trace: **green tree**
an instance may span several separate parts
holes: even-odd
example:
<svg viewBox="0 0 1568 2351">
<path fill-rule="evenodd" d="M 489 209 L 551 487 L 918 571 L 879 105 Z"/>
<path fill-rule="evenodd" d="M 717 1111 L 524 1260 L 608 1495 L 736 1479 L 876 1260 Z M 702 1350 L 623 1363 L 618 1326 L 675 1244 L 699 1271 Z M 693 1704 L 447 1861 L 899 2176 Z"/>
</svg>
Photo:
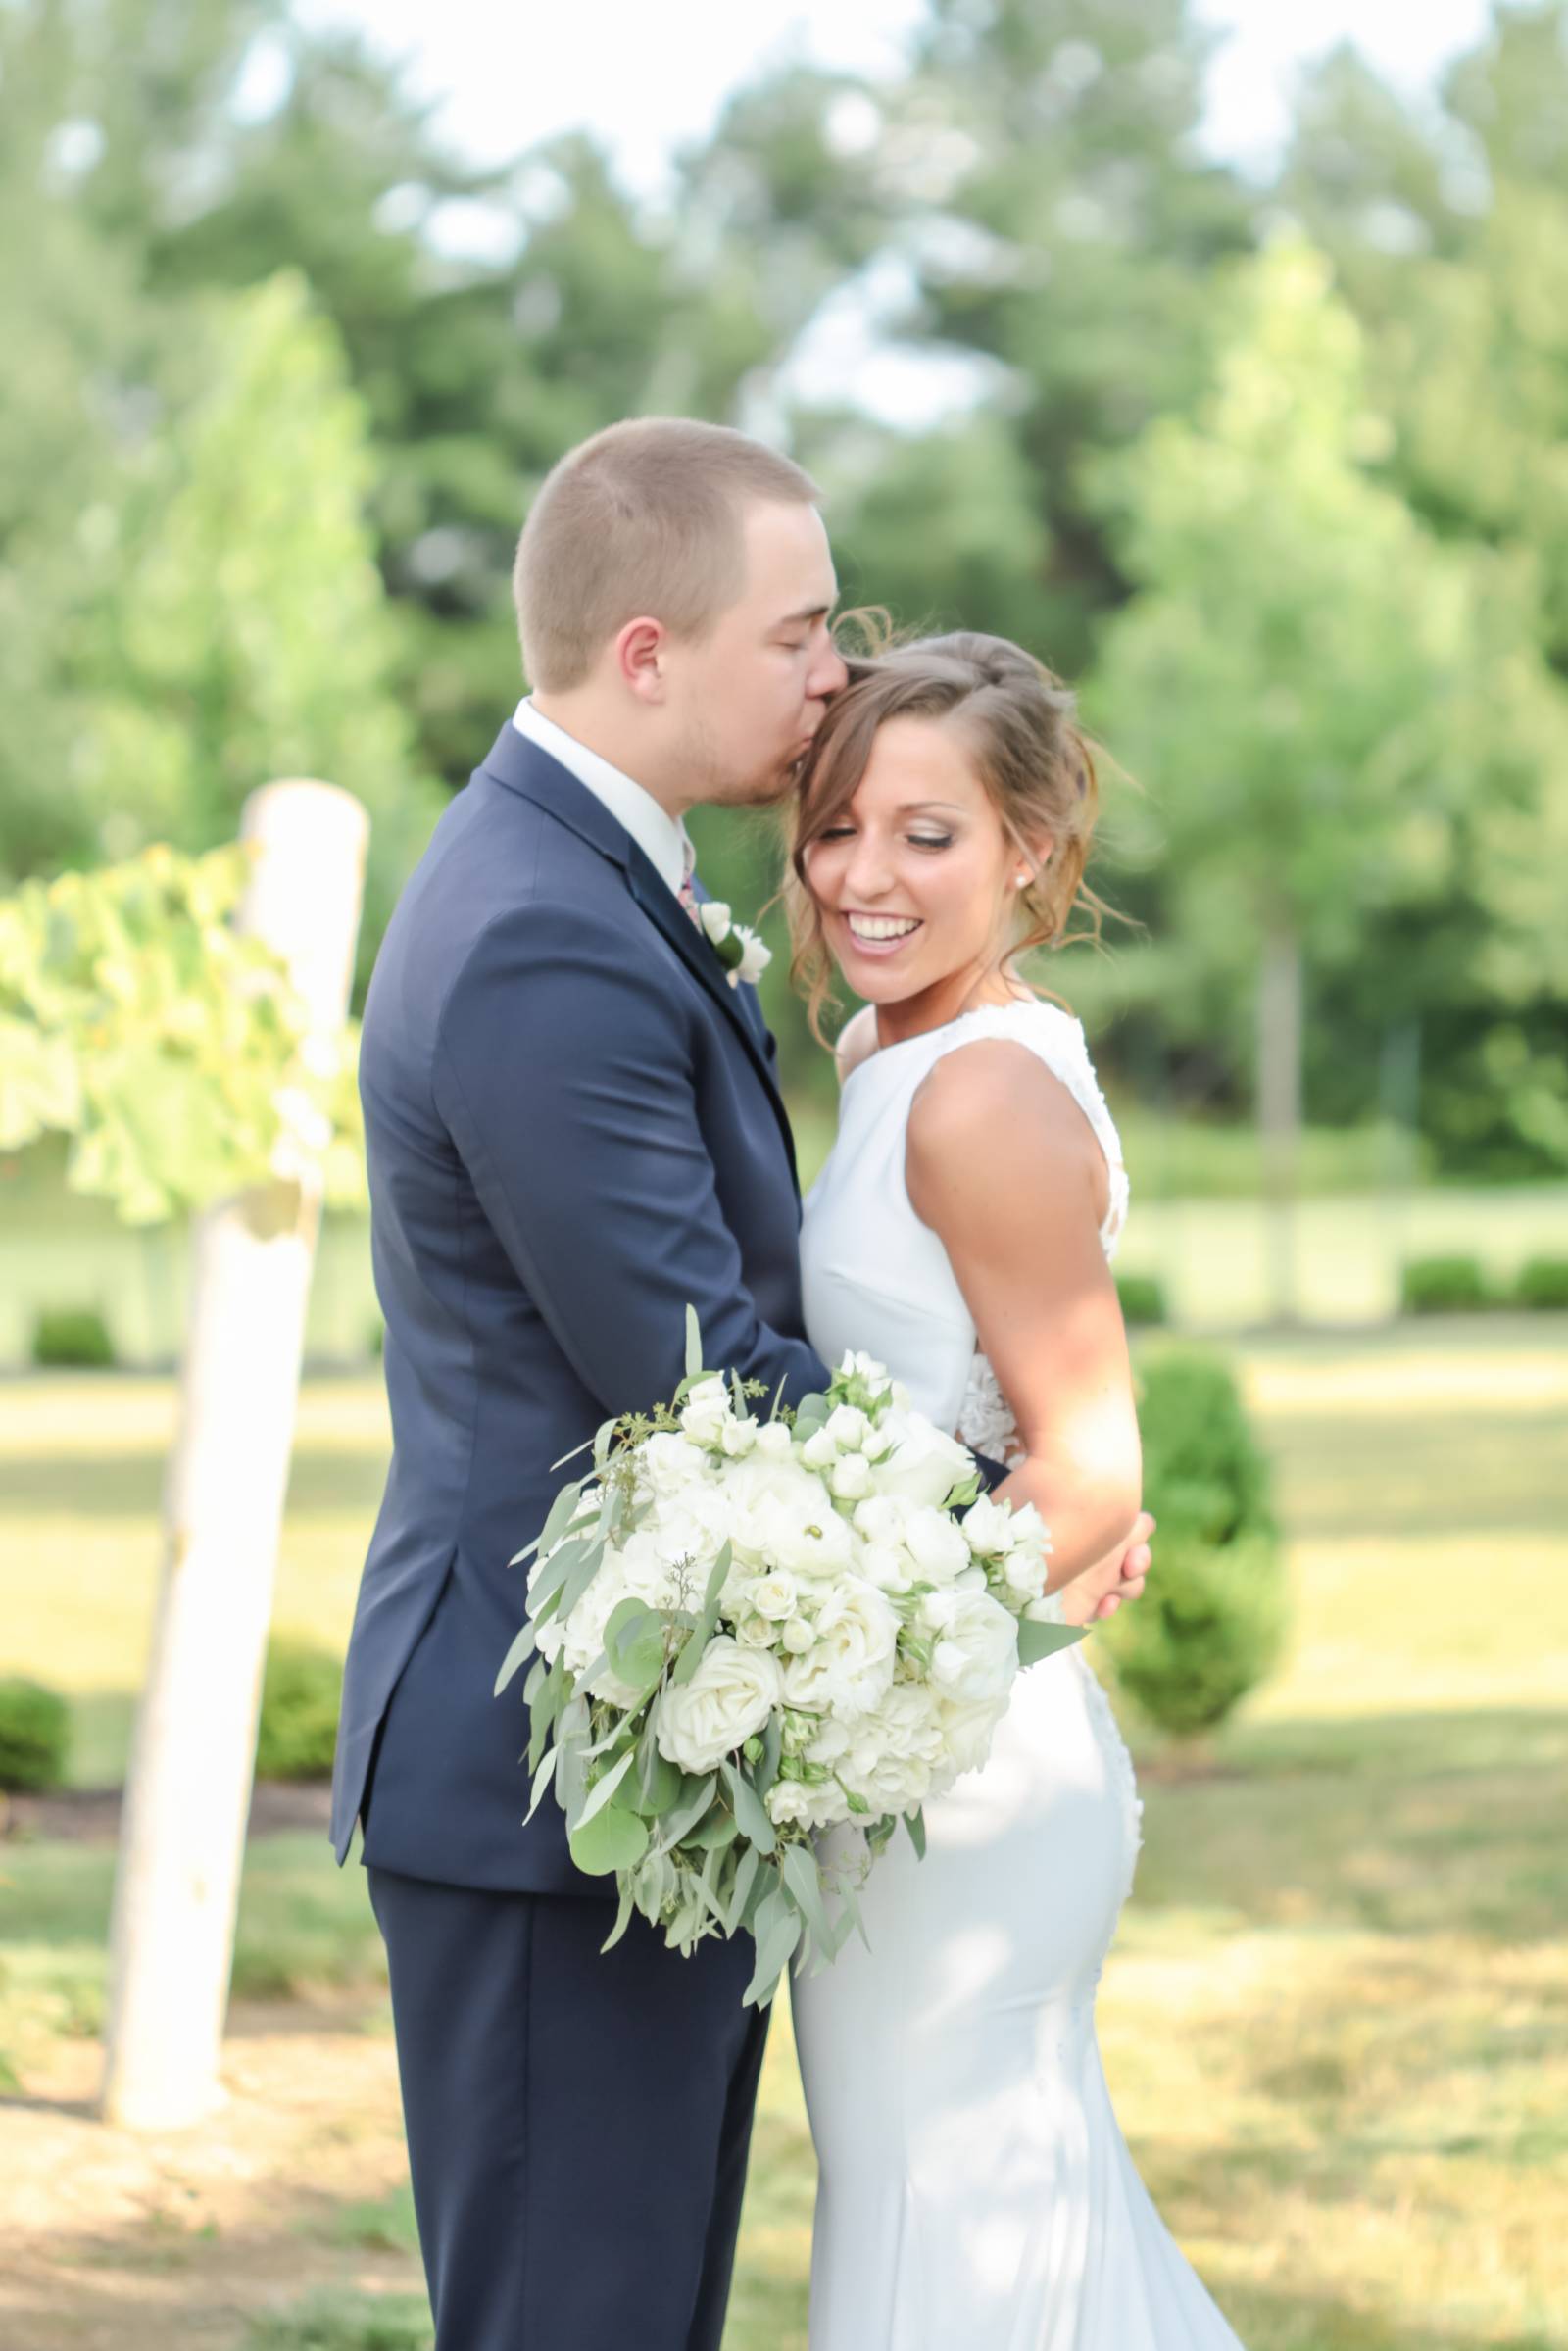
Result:
<svg viewBox="0 0 1568 2351">
<path fill-rule="evenodd" d="M 1124 459 L 1104 462 L 1098 483 L 1137 594 L 1102 629 L 1090 715 L 1150 790 L 1141 813 L 1146 853 L 1160 859 L 1162 907 L 1205 985 L 1204 1016 L 1238 1048 L 1237 1001 L 1253 1002 L 1257 1105 L 1276 1206 L 1275 1304 L 1286 1311 L 1290 1293 L 1287 1222 L 1299 1119 L 1303 974 L 1352 966 L 1391 917 L 1422 917 L 1455 895 L 1455 857 L 1475 808 L 1539 813 L 1543 750 L 1565 743 L 1562 699 L 1540 661 L 1533 576 L 1528 563 L 1438 543 L 1375 471 L 1388 429 L 1365 406 L 1361 334 L 1314 248 L 1289 237 L 1233 273 L 1219 306 L 1215 382 L 1191 418 L 1162 418 Z M 1500 710 L 1490 681 L 1502 676 L 1510 689 Z"/>
</svg>

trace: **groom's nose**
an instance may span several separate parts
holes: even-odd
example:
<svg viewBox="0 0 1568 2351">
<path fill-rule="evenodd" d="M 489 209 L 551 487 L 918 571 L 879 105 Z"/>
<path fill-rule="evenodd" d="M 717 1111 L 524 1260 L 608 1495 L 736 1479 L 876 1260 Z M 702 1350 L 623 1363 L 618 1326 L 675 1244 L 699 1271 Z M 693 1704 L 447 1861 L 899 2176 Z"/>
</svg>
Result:
<svg viewBox="0 0 1568 2351">
<path fill-rule="evenodd" d="M 825 641 L 821 655 L 810 670 L 808 686 L 808 699 L 820 700 L 839 692 L 849 680 L 845 661 L 829 636 Z"/>
</svg>

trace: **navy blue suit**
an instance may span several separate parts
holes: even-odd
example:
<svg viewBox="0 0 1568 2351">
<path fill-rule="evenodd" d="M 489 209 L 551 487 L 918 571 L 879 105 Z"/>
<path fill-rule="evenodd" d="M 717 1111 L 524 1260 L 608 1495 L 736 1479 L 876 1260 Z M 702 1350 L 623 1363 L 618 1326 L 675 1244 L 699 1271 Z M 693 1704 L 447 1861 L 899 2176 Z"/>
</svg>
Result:
<svg viewBox="0 0 1568 2351">
<path fill-rule="evenodd" d="M 496 1700 L 493 1680 L 524 1610 L 526 1569 L 506 1563 L 538 1530 L 571 1454 L 605 1418 L 669 1396 L 683 1372 L 685 1306 L 697 1307 L 707 1362 L 798 1397 L 827 1379 L 803 1335 L 798 1259 L 799 1200 L 789 1128 L 754 990 L 730 987 L 717 957 L 631 836 L 575 776 L 510 725 L 442 819 L 386 930 L 365 1008 L 361 1079 L 394 1449 L 349 1646 L 334 1782 L 333 1841 L 342 1861 L 360 1817 L 372 1902 L 386 1941 L 416 2208 L 442 2351 L 718 2351 L 764 2025 L 739 2003 L 753 1955 L 747 1937 L 676 1958 L 642 1922 L 605 1958 L 613 1885 L 576 1872 L 552 1799 L 528 1827 L 521 1678 Z"/>
</svg>

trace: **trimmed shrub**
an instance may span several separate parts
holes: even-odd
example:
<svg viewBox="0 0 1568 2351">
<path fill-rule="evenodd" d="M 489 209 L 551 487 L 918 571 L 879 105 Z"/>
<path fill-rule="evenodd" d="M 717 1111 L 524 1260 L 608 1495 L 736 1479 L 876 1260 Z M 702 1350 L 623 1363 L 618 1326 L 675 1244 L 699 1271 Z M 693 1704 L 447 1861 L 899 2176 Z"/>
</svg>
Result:
<svg viewBox="0 0 1568 2351">
<path fill-rule="evenodd" d="M 35 1319 L 31 1345 L 32 1361 L 41 1367 L 111 1368 L 117 1360 L 113 1342 L 103 1316 L 94 1308 L 69 1307 L 41 1310 Z"/>
<path fill-rule="evenodd" d="M 0 1679 L 0 1788 L 12 1791 L 36 1791 L 56 1788 L 63 1784 L 70 1746 L 70 1714 L 67 1702 L 58 1692 L 25 1678 Z"/>
<path fill-rule="evenodd" d="M 291 1781 L 309 1781 L 331 1777 L 338 1719 L 341 1706 L 343 1671 L 341 1660 L 331 1653 L 281 1637 L 269 1643 L 263 1686 L 256 1766 L 257 1778 Z"/>
<path fill-rule="evenodd" d="M 1191 1351 L 1161 1356 L 1145 1371 L 1139 1414 L 1144 1450 L 1146 1504 L 1158 1520 L 1152 1571 L 1145 1594 L 1102 1629 L 1118 1684 L 1152 1724 L 1180 1738 L 1213 1729 L 1277 1665 L 1289 1617 L 1282 1557 L 1271 1504 L 1269 1466 L 1248 1421 L 1234 1377 L 1223 1361 L 1208 1353 Z"/>
<path fill-rule="evenodd" d="M 1486 1310 L 1496 1301 L 1479 1263 L 1474 1257 L 1456 1254 L 1410 1260 L 1403 1265 L 1401 1280 L 1401 1307 L 1410 1314 Z"/>
<path fill-rule="evenodd" d="M 1130 1326 L 1162 1326 L 1168 1319 L 1166 1299 L 1162 1285 L 1156 1277 L 1137 1274 L 1118 1276 L 1116 1285 L 1124 1321 Z"/>
<path fill-rule="evenodd" d="M 1538 1256 L 1527 1261 L 1517 1275 L 1512 1295 L 1514 1303 L 1528 1310 L 1568 1310 L 1568 1259 Z"/>
</svg>

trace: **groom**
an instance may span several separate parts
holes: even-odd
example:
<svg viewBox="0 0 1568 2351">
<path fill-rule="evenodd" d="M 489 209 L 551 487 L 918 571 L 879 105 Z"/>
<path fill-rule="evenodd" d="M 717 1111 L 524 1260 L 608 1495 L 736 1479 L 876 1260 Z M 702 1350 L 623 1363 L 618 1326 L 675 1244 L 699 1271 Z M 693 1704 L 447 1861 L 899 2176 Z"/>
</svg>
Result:
<svg viewBox="0 0 1568 2351">
<path fill-rule="evenodd" d="M 751 986 L 734 987 L 693 915 L 686 808 L 777 802 L 846 672 L 826 628 L 838 588 L 813 483 L 794 464 L 737 433 L 694 422 L 652 418 L 614 426 L 564 457 L 541 488 L 521 536 L 514 584 L 532 693 L 444 815 L 387 928 L 365 1009 L 361 1075 L 394 1452 L 349 1646 L 334 1783 L 333 1839 L 341 1862 L 360 1819 L 370 1897 L 385 1941 L 417 2221 L 440 2351 L 719 2351 L 766 2020 L 740 2005 L 754 1955 L 747 1937 L 674 1956 L 639 1916 L 608 1956 L 613 1884 L 575 1871 L 559 1807 L 547 1799 L 527 1828 L 520 1686 L 490 1695 L 522 1611 L 525 1570 L 505 1564 L 539 1530 L 570 1455 L 604 1420 L 669 1396 L 683 1374 L 685 1306 L 697 1307 L 707 1362 L 797 1397 L 827 1381 L 802 1331 L 795 1162 L 769 1037 Z"/>
<path fill-rule="evenodd" d="M 514 589 L 533 692 L 442 819 L 387 928 L 365 1009 L 361 1072 L 394 1453 L 349 1643 L 334 1787 L 333 1839 L 341 1861 L 361 1816 L 370 1897 L 385 1941 L 420 2242 L 443 2351 L 719 2351 L 765 2020 L 740 2003 L 755 1956 L 746 1937 L 681 1958 L 640 1917 L 607 1956 L 614 1882 L 577 1873 L 552 1801 L 524 1829 L 526 1723 L 515 1690 L 490 1695 L 523 1607 L 525 1570 L 505 1564 L 539 1530 L 569 1455 L 605 1419 L 670 1396 L 684 1372 L 685 1306 L 696 1305 L 708 1362 L 799 1397 L 828 1377 L 802 1335 L 795 1163 L 769 1038 L 751 986 L 735 987 L 692 915 L 685 808 L 776 802 L 846 672 L 826 629 L 838 585 L 811 480 L 790 462 L 735 432 L 653 418 L 614 427 L 564 457 L 535 499 L 518 550 Z"/>
</svg>

